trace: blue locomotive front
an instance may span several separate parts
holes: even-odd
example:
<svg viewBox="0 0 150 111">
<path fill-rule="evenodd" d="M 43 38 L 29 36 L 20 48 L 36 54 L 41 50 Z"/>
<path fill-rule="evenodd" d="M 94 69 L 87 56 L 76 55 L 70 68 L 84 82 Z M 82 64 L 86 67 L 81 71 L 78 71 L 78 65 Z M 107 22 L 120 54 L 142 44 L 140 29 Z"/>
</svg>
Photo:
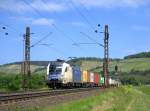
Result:
<svg viewBox="0 0 150 111">
<path fill-rule="evenodd" d="M 47 85 L 52 88 L 56 87 L 60 87 L 62 83 L 62 63 L 60 62 L 50 62 L 47 67 Z"/>
</svg>

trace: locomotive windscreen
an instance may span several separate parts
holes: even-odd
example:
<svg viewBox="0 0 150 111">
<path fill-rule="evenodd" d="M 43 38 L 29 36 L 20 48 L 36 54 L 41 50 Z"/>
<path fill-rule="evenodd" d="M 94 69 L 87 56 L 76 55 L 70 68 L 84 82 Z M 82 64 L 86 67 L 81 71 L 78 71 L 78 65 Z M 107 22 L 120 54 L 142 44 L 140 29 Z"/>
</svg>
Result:
<svg viewBox="0 0 150 111">
<path fill-rule="evenodd" d="M 61 66 L 62 68 L 62 63 L 56 62 L 52 62 L 50 66 L 49 67 L 49 74 L 58 73 L 60 73 L 62 70 Z"/>
<path fill-rule="evenodd" d="M 55 72 L 56 66 L 54 65 L 50 65 L 49 69 L 49 73 L 51 73 Z"/>
</svg>

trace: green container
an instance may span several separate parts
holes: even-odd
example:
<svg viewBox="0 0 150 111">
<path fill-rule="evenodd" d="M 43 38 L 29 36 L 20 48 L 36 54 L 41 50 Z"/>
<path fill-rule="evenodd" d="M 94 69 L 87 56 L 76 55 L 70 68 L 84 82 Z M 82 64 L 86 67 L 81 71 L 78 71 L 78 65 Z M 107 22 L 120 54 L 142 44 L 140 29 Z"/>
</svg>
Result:
<svg viewBox="0 0 150 111">
<path fill-rule="evenodd" d="M 104 84 L 104 77 L 101 73 L 100 76 L 99 84 L 100 82 L 100 84 Z"/>
</svg>

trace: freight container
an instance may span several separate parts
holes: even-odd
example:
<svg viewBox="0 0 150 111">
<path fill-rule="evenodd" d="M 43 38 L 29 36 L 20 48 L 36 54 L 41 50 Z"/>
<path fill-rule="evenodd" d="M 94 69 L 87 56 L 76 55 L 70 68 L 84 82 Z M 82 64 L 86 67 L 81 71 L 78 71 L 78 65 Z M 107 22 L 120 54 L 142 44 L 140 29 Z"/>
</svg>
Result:
<svg viewBox="0 0 150 111">
<path fill-rule="evenodd" d="M 94 83 L 94 73 L 92 72 L 90 72 L 90 82 L 93 83 Z"/>
<path fill-rule="evenodd" d="M 114 85 L 117 84 L 117 81 L 111 78 L 109 78 L 109 83 L 110 85 Z"/>
<path fill-rule="evenodd" d="M 89 80 L 89 75 L 88 71 L 82 71 L 82 82 L 89 82 L 90 78 Z"/>
<path fill-rule="evenodd" d="M 100 82 L 99 80 L 100 84 L 104 84 L 104 77 L 102 75 L 100 78 Z"/>
<path fill-rule="evenodd" d="M 80 67 L 74 66 L 72 68 L 73 80 L 74 83 L 78 83 L 81 82 L 81 74 Z"/>
<path fill-rule="evenodd" d="M 90 82 L 90 73 L 91 72 L 87 71 L 87 82 Z"/>
<path fill-rule="evenodd" d="M 94 73 L 94 83 L 98 84 L 99 82 L 100 77 L 98 73 Z"/>
</svg>

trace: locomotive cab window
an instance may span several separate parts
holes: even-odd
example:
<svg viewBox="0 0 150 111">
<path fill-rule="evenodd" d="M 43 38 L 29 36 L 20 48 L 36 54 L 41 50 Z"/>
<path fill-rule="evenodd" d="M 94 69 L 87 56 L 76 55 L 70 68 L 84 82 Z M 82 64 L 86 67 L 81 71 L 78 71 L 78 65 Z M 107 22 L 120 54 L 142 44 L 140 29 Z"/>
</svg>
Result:
<svg viewBox="0 0 150 111">
<path fill-rule="evenodd" d="M 52 65 L 49 67 L 49 71 L 50 73 L 55 71 L 55 67 L 56 66 Z"/>
<path fill-rule="evenodd" d="M 59 73 L 63 70 L 60 68 L 56 68 L 55 72 L 58 73 Z"/>
</svg>

